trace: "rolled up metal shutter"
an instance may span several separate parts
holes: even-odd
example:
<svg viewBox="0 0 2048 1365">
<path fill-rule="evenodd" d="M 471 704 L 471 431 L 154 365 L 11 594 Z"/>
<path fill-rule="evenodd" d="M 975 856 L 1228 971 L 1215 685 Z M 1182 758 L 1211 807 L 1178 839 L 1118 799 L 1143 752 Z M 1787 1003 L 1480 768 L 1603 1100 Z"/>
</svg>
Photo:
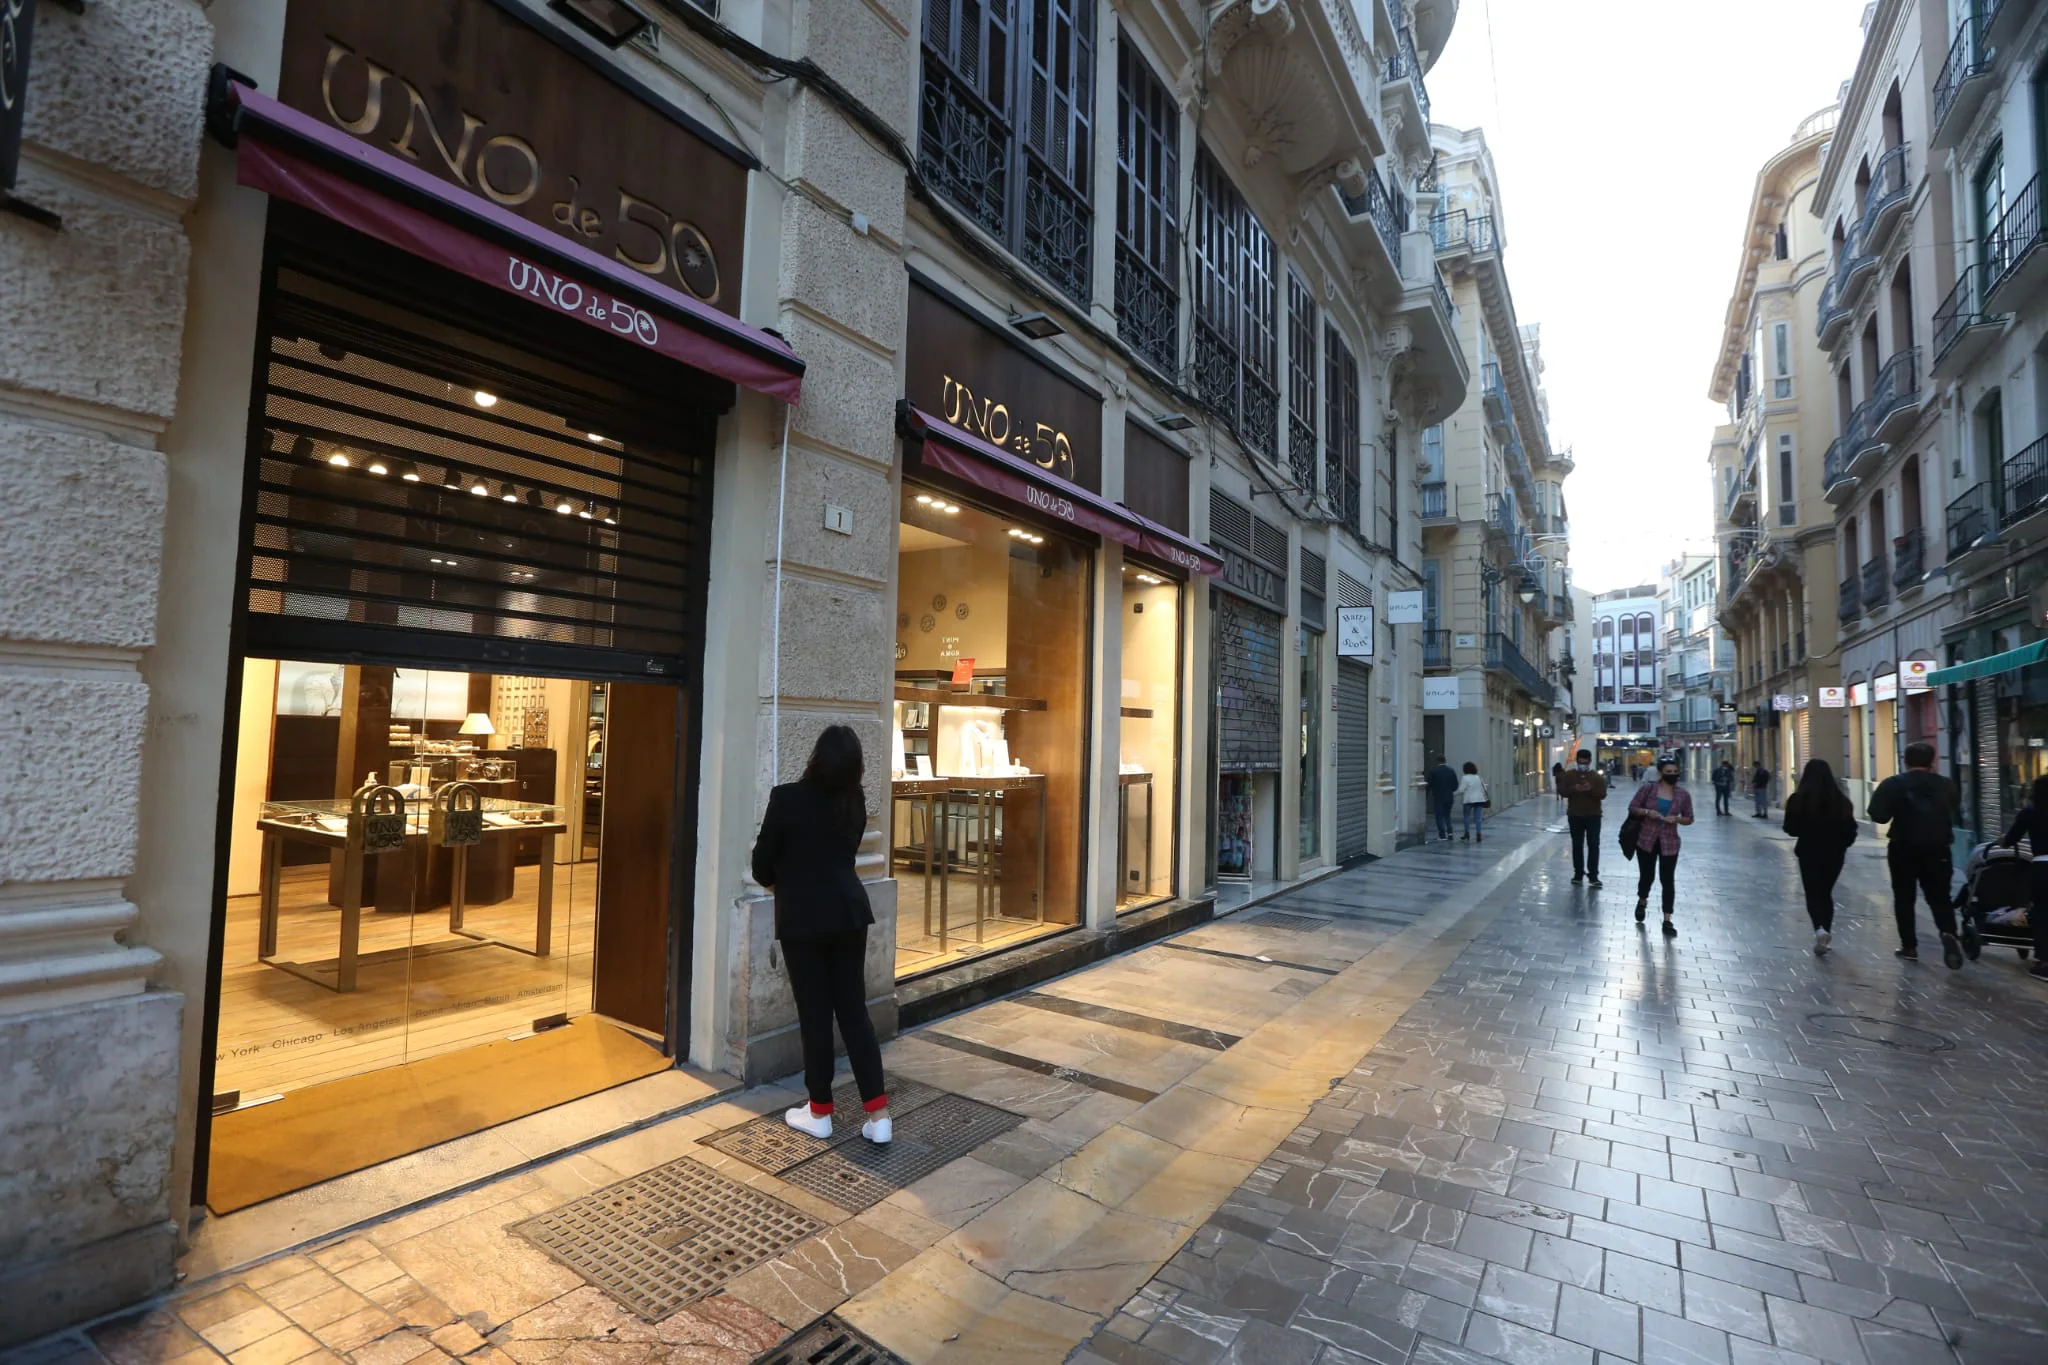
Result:
<svg viewBox="0 0 2048 1365">
<path fill-rule="evenodd" d="M 1973 693 L 1978 835 L 1979 839 L 2000 837 L 2006 824 L 2003 806 L 2004 778 L 2001 751 L 1996 680 L 1976 680 L 1970 684 Z"/>
<path fill-rule="evenodd" d="M 1366 854 L 1369 841 L 1370 743 L 1371 668 L 1364 665 L 1340 659 L 1337 666 L 1338 714 L 1337 721 L 1338 751 L 1336 787 L 1336 856 L 1341 862 Z"/>
<path fill-rule="evenodd" d="M 1281 671 L 1283 618 L 1228 594 L 1215 594 L 1217 705 L 1219 723 L 1218 766 L 1220 772 L 1277 772 L 1282 765 Z"/>
</svg>

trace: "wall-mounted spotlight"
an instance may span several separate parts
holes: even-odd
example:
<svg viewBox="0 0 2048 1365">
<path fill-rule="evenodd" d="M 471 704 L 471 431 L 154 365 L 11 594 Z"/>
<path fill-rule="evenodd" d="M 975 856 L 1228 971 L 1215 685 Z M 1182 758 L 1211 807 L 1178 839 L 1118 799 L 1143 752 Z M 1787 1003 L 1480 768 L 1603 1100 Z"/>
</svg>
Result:
<svg viewBox="0 0 2048 1365">
<path fill-rule="evenodd" d="M 1180 432 L 1194 428 L 1195 422 L 1193 418 L 1181 412 L 1172 412 L 1155 417 L 1155 422 L 1161 429 L 1171 432 Z"/>
<path fill-rule="evenodd" d="M 1064 333 L 1065 328 L 1043 311 L 1034 311 L 1026 313 L 1012 315 L 1008 320 L 1011 326 L 1032 340 L 1044 340 Z"/>
<path fill-rule="evenodd" d="M 616 48 L 636 37 L 650 22 L 645 15 L 625 0 L 549 0 L 549 8 L 566 17 L 607 47 Z"/>
</svg>

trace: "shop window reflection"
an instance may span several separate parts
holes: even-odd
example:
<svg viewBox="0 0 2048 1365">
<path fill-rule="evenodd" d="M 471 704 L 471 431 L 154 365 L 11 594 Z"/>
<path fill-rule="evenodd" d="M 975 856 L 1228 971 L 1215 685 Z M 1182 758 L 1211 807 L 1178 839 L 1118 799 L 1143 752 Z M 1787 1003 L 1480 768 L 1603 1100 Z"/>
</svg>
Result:
<svg viewBox="0 0 2048 1365">
<path fill-rule="evenodd" d="M 1091 550 L 1052 531 L 1005 518 L 932 490 L 906 487 L 902 503 L 889 826 L 892 871 L 898 881 L 897 972 L 915 974 L 1075 926 L 1082 921 L 1081 840 L 1087 816 L 1084 778 Z"/>
<path fill-rule="evenodd" d="M 1172 895 L 1174 814 L 1177 804 L 1178 703 L 1182 589 L 1179 584 L 1139 563 L 1125 566 L 1122 587 L 1122 668 L 1118 762 L 1118 908 L 1122 911 L 1154 902 Z"/>
</svg>

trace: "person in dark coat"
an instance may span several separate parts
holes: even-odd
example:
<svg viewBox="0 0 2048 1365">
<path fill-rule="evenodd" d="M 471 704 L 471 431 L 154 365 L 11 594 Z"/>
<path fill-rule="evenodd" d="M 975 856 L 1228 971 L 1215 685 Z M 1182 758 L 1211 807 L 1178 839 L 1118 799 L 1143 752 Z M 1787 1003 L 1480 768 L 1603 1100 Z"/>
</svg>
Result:
<svg viewBox="0 0 2048 1365">
<path fill-rule="evenodd" d="M 1767 819 L 1771 778 L 1770 772 L 1760 760 L 1755 767 L 1749 783 L 1755 806 L 1753 818 Z"/>
<path fill-rule="evenodd" d="M 819 1138 L 832 1135 L 833 1024 L 836 1019 L 867 1116 L 861 1134 L 878 1145 L 891 1141 L 892 1130 L 879 1045 L 866 1009 L 865 974 L 867 936 L 874 916 L 854 864 L 867 820 L 863 791 L 864 761 L 858 736 L 846 725 L 832 725 L 821 732 L 802 778 L 773 788 L 752 856 L 753 880 L 775 892 L 775 928 L 795 1000 L 808 1102 L 784 1113 L 790 1127 Z"/>
<path fill-rule="evenodd" d="M 1916 889 L 1925 895 L 1941 939 L 1945 964 L 1952 970 L 1963 967 L 1964 957 L 1951 897 L 1953 827 L 1960 803 L 1955 784 L 1933 770 L 1936 757 L 1934 745 L 1915 741 L 1904 749 L 1907 771 L 1884 779 L 1870 795 L 1866 811 L 1873 824 L 1887 824 L 1887 861 L 1894 898 L 1895 917 L 1901 945 L 1894 955 L 1907 960 L 1917 960 Z"/>
<path fill-rule="evenodd" d="M 1805 766 L 1796 790 L 1786 799 L 1782 830 L 1795 838 L 1794 850 L 1799 866 L 1806 906 L 1814 931 L 1814 954 L 1823 955 L 1830 951 L 1834 910 L 1832 892 L 1844 865 L 1847 852 L 1858 832 L 1852 803 L 1838 785 L 1829 764 L 1815 758 Z"/>
<path fill-rule="evenodd" d="M 1438 764 L 1429 770 L 1426 779 L 1437 836 L 1441 840 L 1448 841 L 1452 836 L 1452 814 L 1454 801 L 1459 785 L 1459 773 L 1440 756 Z"/>
<path fill-rule="evenodd" d="M 1725 759 L 1713 772 L 1713 784 L 1715 792 L 1715 812 L 1717 816 L 1732 816 L 1731 801 L 1737 775 L 1732 764 Z"/>
<path fill-rule="evenodd" d="M 2041 777 L 2032 784 L 2029 804 L 2022 809 L 1999 843 L 2017 849 L 2024 840 L 2033 858 L 2030 867 L 2032 903 L 2029 909 L 2029 922 L 2033 938 L 2033 961 L 2029 968 L 2029 976 L 2048 982 L 2048 777 Z"/>
</svg>

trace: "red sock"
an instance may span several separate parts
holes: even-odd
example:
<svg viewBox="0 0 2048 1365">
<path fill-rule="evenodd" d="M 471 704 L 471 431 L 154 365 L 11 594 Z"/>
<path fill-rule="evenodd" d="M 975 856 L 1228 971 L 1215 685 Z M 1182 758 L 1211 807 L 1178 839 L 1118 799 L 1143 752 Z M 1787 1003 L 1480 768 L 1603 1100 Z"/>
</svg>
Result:
<svg viewBox="0 0 2048 1365">
<path fill-rule="evenodd" d="M 821 1104 L 812 1100 L 809 1107 L 813 1117 L 823 1117 L 830 1116 L 835 1109 L 831 1101 Z"/>
<path fill-rule="evenodd" d="M 864 1110 L 869 1113 L 873 1113 L 887 1107 L 888 1099 L 886 1093 L 864 1102 Z"/>
</svg>

